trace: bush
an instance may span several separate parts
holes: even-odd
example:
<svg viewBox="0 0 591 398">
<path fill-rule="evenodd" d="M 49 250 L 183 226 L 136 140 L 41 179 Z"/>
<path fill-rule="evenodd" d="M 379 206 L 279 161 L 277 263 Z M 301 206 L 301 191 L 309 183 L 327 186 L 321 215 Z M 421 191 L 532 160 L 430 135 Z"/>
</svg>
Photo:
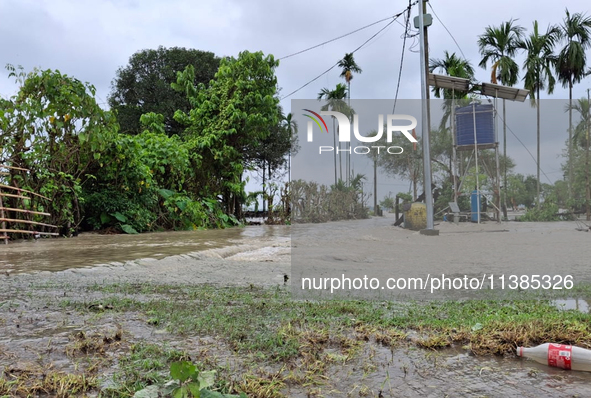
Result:
<svg viewBox="0 0 591 398">
<path fill-rule="evenodd" d="M 557 221 L 561 219 L 559 212 L 558 205 L 554 203 L 545 202 L 541 204 L 540 208 L 534 207 L 527 210 L 526 214 L 519 218 L 519 221 L 527 221 L 531 222 L 538 221 Z"/>
</svg>

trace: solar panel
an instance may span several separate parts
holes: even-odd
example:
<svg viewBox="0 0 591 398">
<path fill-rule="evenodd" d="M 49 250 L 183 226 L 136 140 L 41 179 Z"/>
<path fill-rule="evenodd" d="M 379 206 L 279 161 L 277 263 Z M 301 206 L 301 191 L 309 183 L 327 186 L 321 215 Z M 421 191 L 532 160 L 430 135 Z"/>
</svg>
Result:
<svg viewBox="0 0 591 398">
<path fill-rule="evenodd" d="M 489 83 L 481 83 L 481 94 L 492 97 L 506 99 L 523 102 L 526 98 L 529 93 L 529 90 L 522 89 L 505 86 Z"/>
<path fill-rule="evenodd" d="M 453 214 L 454 213 L 460 213 L 460 210 L 458 204 L 455 202 L 449 202 L 448 204 Z"/>
<path fill-rule="evenodd" d="M 440 88 L 451 89 L 456 91 L 465 92 L 469 91 L 469 86 L 470 80 L 468 79 L 429 73 L 429 85 Z"/>
</svg>

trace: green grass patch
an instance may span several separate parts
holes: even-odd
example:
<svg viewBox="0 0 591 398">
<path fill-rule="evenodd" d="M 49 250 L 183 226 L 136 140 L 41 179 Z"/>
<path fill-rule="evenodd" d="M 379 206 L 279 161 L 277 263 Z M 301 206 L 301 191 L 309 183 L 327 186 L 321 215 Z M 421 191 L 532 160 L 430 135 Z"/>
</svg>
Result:
<svg viewBox="0 0 591 398">
<path fill-rule="evenodd" d="M 408 331 L 417 331 L 424 335 L 424 346 L 442 347 L 454 342 L 470 343 L 476 353 L 502 353 L 510 351 L 514 345 L 535 343 L 549 339 L 556 342 L 591 345 L 591 316 L 577 311 L 562 311 L 547 299 L 446 301 L 442 302 L 388 302 L 347 300 L 303 301 L 292 300 L 289 290 L 282 288 L 266 289 L 253 287 L 177 286 L 117 284 L 119 285 L 93 286 L 93 290 L 106 292 L 103 304 L 111 306 L 114 311 L 138 311 L 145 314 L 147 322 L 179 335 L 197 335 L 221 338 L 236 351 L 242 353 L 262 352 L 271 359 L 280 360 L 298 357 L 301 332 L 326 330 L 332 337 L 345 334 L 362 325 L 377 331 L 392 330 L 402 334 Z M 133 292 L 141 294 L 152 292 L 168 295 L 148 301 L 134 299 Z M 90 303 L 74 303 L 69 301 L 64 303 L 85 311 Z M 575 291 L 579 295 L 591 295 L 589 287 L 580 287 Z M 286 324 L 299 333 L 285 334 Z M 484 349 L 484 343 L 494 343 L 492 349 Z"/>
<path fill-rule="evenodd" d="M 178 350 L 168 348 L 160 345 L 142 342 L 131 346 L 129 353 L 119 358 L 119 367 L 118 371 L 114 376 L 114 380 L 115 386 L 107 389 L 103 393 L 103 397 L 132 397 L 134 392 L 153 384 L 161 384 L 168 380 L 168 375 L 170 364 L 175 361 L 181 361 L 189 359 L 187 354 Z"/>
</svg>

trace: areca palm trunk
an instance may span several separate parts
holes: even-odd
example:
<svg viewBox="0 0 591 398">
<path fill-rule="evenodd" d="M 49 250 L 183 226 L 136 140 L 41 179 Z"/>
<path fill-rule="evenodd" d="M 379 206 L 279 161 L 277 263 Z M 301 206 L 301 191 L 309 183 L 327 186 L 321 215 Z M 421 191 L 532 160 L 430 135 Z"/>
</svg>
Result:
<svg viewBox="0 0 591 398">
<path fill-rule="evenodd" d="M 590 144 L 589 140 L 590 138 L 591 110 L 590 93 L 590 89 L 587 89 L 587 104 L 586 143 L 585 175 L 586 177 L 586 220 L 591 222 L 591 197 L 590 174 L 589 164 L 590 148 Z"/>
<path fill-rule="evenodd" d="M 568 151 L 568 172 L 569 176 L 568 189 L 568 196 L 570 201 L 572 202 L 573 196 L 573 178 L 572 155 L 572 89 L 573 85 L 572 82 L 572 78 L 569 81 L 569 128 Z"/>
<path fill-rule="evenodd" d="M 503 97 L 503 147 L 504 165 L 503 188 L 503 215 L 506 221 L 508 219 L 507 210 L 507 150 L 506 119 L 506 101 Z"/>
<path fill-rule="evenodd" d="M 337 145 L 335 144 L 337 143 L 336 136 L 335 120 L 333 116 L 332 120 L 333 122 L 333 144 L 334 152 L 333 150 L 334 166 L 334 170 L 335 186 L 338 182 L 337 177 L 337 164 L 336 149 Z"/>
<path fill-rule="evenodd" d="M 351 146 L 351 140 L 346 143 L 346 173 L 347 173 L 346 178 L 347 184 L 348 186 L 350 173 L 351 163 L 351 154 L 349 153 Z M 348 86 L 348 105 L 350 109 L 351 90 L 350 92 L 350 80 L 347 82 Z"/>
<path fill-rule="evenodd" d="M 339 179 L 342 180 L 342 151 L 339 151 Z M 339 149 L 341 149 L 340 134 L 339 127 L 337 124 L 337 134 L 339 137 L 339 141 L 338 146 L 339 144 Z"/>
<path fill-rule="evenodd" d="M 537 192 L 537 203 L 536 203 L 538 210 L 540 207 L 540 105 L 539 86 L 536 91 L 537 91 L 537 184 L 536 188 Z"/>
</svg>

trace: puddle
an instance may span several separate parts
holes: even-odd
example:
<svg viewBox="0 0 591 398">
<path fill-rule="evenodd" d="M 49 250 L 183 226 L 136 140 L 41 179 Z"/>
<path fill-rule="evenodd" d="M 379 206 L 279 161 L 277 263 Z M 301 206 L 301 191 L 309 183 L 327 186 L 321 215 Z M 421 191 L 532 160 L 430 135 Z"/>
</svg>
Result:
<svg viewBox="0 0 591 398">
<path fill-rule="evenodd" d="M 239 381 L 244 374 L 280 374 L 287 380 L 282 392 L 287 397 L 302 398 L 313 396 L 338 397 L 416 397 L 491 397 L 514 396 L 538 398 L 545 397 L 590 396 L 591 373 L 566 371 L 541 365 L 533 361 L 509 355 L 505 357 L 476 357 L 463 347 L 433 351 L 418 348 L 408 341 L 392 348 L 376 343 L 374 336 L 368 342 L 361 336 L 356 339 L 360 349 L 350 356 L 346 351 L 350 346 L 331 336 L 325 344 L 318 344 L 312 353 L 317 360 L 308 362 L 312 368 L 297 368 L 303 357 L 293 358 L 284 363 L 263 360 L 260 356 L 253 361 L 252 353 L 235 351 L 224 339 L 190 333 L 180 336 L 160 325 L 152 325 L 146 313 L 122 308 L 101 312 L 78 311 L 67 302 L 104 302 L 110 297 L 142 301 L 160 296 L 136 292 L 108 293 L 72 286 L 65 297 L 63 285 L 29 291 L 0 292 L 0 371 L 26 369 L 34 366 L 68 372 L 75 372 L 93 363 L 100 363 L 101 386 L 110 386 L 112 376 L 118 369 L 119 359 L 127 355 L 132 344 L 143 342 L 165 345 L 186 352 L 193 359 L 207 364 L 208 368 L 221 367 L 226 377 Z M 98 350 L 82 354 L 76 350 L 79 331 L 88 336 L 113 336 L 116 330 L 122 330 L 122 339 L 100 346 Z M 288 382 L 289 373 L 293 371 L 296 376 L 306 376 L 306 370 L 325 367 L 312 384 Z M 12 287 L 24 286 L 17 283 Z"/>
<path fill-rule="evenodd" d="M 576 299 L 571 298 L 567 299 L 561 299 L 553 300 L 551 304 L 561 310 L 574 310 L 579 311 L 583 313 L 589 313 L 589 305 L 587 301 L 582 299 Z"/>
<path fill-rule="evenodd" d="M 548 368 L 542 368 L 536 363 L 513 358 L 483 358 L 470 355 L 465 351 L 452 350 L 432 351 L 418 349 L 413 347 L 392 349 L 374 344 L 366 344 L 360 358 L 343 366 L 332 366 L 330 372 L 330 380 L 336 380 L 330 396 L 361 396 L 406 397 L 420 396 L 429 397 L 496 397 L 507 396 L 536 397 L 556 397 L 568 393 L 583 396 L 589 391 L 587 386 L 591 381 L 591 374 L 580 372 L 569 372 Z M 287 394 L 294 397 L 305 397 L 305 394 Z"/>
</svg>

